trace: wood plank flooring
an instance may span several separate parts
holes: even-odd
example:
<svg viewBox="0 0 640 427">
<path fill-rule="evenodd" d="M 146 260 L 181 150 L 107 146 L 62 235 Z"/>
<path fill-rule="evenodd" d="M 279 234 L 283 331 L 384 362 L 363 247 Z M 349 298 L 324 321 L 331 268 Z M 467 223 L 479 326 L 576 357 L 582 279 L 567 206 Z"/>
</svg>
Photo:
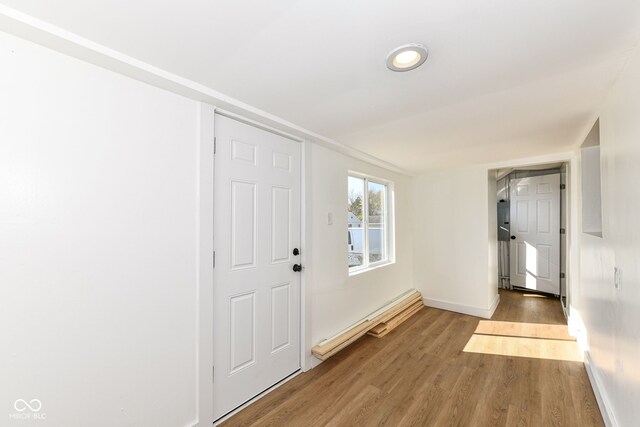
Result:
<svg viewBox="0 0 640 427">
<path fill-rule="evenodd" d="M 581 362 L 468 352 L 463 351 L 482 319 L 431 308 L 424 308 L 382 339 L 365 336 L 316 368 L 298 376 L 221 424 L 225 426 L 510 426 L 604 426 L 603 422 L 584 367 Z M 566 325 L 558 299 L 532 296 L 522 292 L 501 290 L 501 302 L 492 319 L 497 321 L 554 325 Z M 501 323 L 483 325 L 477 332 L 486 340 L 495 335 L 501 342 L 510 336 L 524 335 L 529 330 L 535 331 L 532 343 L 544 345 L 544 338 L 567 340 L 563 334 L 558 335 L 557 326 L 551 327 L 554 336 L 544 337 L 544 326 L 508 327 L 501 332 Z"/>
</svg>

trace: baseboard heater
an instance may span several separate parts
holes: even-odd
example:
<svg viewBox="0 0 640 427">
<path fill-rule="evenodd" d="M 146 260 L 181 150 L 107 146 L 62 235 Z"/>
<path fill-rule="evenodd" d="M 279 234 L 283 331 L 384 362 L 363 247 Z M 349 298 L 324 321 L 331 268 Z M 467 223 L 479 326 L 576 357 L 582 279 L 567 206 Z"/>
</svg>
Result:
<svg viewBox="0 0 640 427">
<path fill-rule="evenodd" d="M 360 338 L 366 334 L 380 338 L 386 335 L 420 310 L 423 306 L 421 293 L 413 289 L 398 297 L 360 321 L 341 332 L 332 338 L 324 340 L 312 348 L 312 354 L 319 359 L 324 361 Z"/>
</svg>

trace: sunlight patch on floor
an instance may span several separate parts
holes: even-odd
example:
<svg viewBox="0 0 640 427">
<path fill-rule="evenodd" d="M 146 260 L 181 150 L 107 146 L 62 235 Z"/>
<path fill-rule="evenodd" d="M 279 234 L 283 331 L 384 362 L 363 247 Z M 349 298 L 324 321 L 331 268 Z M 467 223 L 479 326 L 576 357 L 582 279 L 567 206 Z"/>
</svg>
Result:
<svg viewBox="0 0 640 427">
<path fill-rule="evenodd" d="M 480 320 L 478 326 L 474 333 L 479 334 L 508 336 L 532 338 L 540 338 L 562 340 L 575 341 L 575 337 L 570 336 L 568 330 L 568 325 L 539 324 L 533 323 L 512 322 L 502 321 Z"/>
<path fill-rule="evenodd" d="M 466 352 L 489 354 L 506 356 L 568 361 L 579 362 L 583 360 L 576 341 L 553 340 L 530 338 L 484 335 L 473 335 L 463 350 Z"/>
<path fill-rule="evenodd" d="M 547 298 L 547 296 L 539 294 L 522 294 L 523 297 L 541 298 Z"/>
<path fill-rule="evenodd" d="M 483 320 L 479 322 L 477 329 L 464 348 L 465 352 L 489 354 L 506 356 L 568 361 L 577 362 L 582 362 L 583 358 L 575 338 L 570 336 L 566 325 L 557 325 Z"/>
</svg>

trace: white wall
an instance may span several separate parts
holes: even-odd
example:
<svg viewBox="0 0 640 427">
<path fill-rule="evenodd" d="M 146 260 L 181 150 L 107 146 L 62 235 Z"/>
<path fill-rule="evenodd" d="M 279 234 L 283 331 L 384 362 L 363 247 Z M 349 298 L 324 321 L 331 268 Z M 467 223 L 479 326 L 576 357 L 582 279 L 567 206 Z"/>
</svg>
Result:
<svg viewBox="0 0 640 427">
<path fill-rule="evenodd" d="M 637 359 L 640 353 L 640 135 L 640 52 L 637 48 L 608 97 L 600 113 L 600 139 L 601 161 L 603 239 L 580 232 L 578 239 L 580 249 L 579 266 L 579 281 L 572 280 L 571 299 L 572 307 L 571 316 L 579 315 L 584 323 L 591 366 L 595 374 L 599 392 L 607 403 L 610 414 L 620 426 L 636 426 L 640 415 L 640 366 Z M 614 288 L 614 265 L 622 269 L 622 287 L 619 291 Z M 580 168 L 572 166 L 572 170 L 577 174 Z"/>
<path fill-rule="evenodd" d="M 0 425 L 90 426 L 183 426 L 192 424 L 197 417 L 196 374 L 196 246 L 198 103 L 138 82 L 7 35 L 0 32 L 0 296 L 0 407 L 12 413 L 15 399 L 40 399 L 48 421 L 15 421 L 2 412 Z"/>
<path fill-rule="evenodd" d="M 305 272 L 308 303 L 307 310 L 311 312 L 307 326 L 307 345 L 308 349 L 322 340 L 330 337 L 372 312 L 403 292 L 413 287 L 412 266 L 411 187 L 410 178 L 354 159 L 315 144 L 308 144 L 306 148 L 307 234 L 307 258 L 310 262 Z M 395 263 L 353 276 L 348 275 L 347 236 L 347 177 L 350 170 L 393 181 L 395 189 Z M 333 212 L 333 225 L 326 224 L 328 212 Z"/>
<path fill-rule="evenodd" d="M 204 402 L 198 403 L 198 368 L 207 364 L 198 358 L 198 287 L 198 213 L 210 198 L 198 194 L 199 152 L 204 112 L 198 110 L 198 103 L 5 34 L 0 34 L 0 94 L 9 101 L 0 104 L 0 253 L 1 273 L 0 358 L 0 402 L 9 409 L 17 399 L 41 399 L 48 425 L 136 425 L 181 426 L 196 423 Z M 306 149 L 307 220 L 306 277 L 308 302 L 307 348 L 343 329 L 413 286 L 410 178 L 309 143 Z M 346 236 L 347 171 L 351 170 L 394 181 L 396 263 L 348 277 Z M 327 212 L 334 212 L 334 225 L 326 225 Z M 9 419 L 8 424 L 28 425 L 30 421 Z"/>
<path fill-rule="evenodd" d="M 496 198 L 495 175 L 490 175 L 487 166 L 482 165 L 455 169 L 429 172 L 415 178 L 413 184 L 414 216 L 413 240 L 414 272 L 414 282 L 417 288 L 423 292 L 428 304 L 482 316 L 489 315 L 497 296 Z"/>
</svg>

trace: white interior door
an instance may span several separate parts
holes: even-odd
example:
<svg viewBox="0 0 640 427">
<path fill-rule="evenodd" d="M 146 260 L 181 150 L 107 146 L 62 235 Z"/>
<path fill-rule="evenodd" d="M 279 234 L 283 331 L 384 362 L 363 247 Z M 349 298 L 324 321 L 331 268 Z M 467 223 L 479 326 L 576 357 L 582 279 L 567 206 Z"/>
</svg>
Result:
<svg viewBox="0 0 640 427">
<path fill-rule="evenodd" d="M 559 295 L 560 257 L 560 180 L 559 174 L 514 179 L 511 183 L 510 212 L 511 244 L 510 249 L 510 279 L 512 285 L 525 288 Z"/>
<path fill-rule="evenodd" d="M 293 255 L 294 248 L 300 248 L 300 143 L 229 118 L 216 115 L 215 130 L 216 135 L 214 216 L 214 243 L 216 254 L 214 276 L 214 418 L 218 419 L 296 371 L 300 368 L 300 273 L 292 271 L 294 264 L 300 262 L 300 256 Z"/>
</svg>

